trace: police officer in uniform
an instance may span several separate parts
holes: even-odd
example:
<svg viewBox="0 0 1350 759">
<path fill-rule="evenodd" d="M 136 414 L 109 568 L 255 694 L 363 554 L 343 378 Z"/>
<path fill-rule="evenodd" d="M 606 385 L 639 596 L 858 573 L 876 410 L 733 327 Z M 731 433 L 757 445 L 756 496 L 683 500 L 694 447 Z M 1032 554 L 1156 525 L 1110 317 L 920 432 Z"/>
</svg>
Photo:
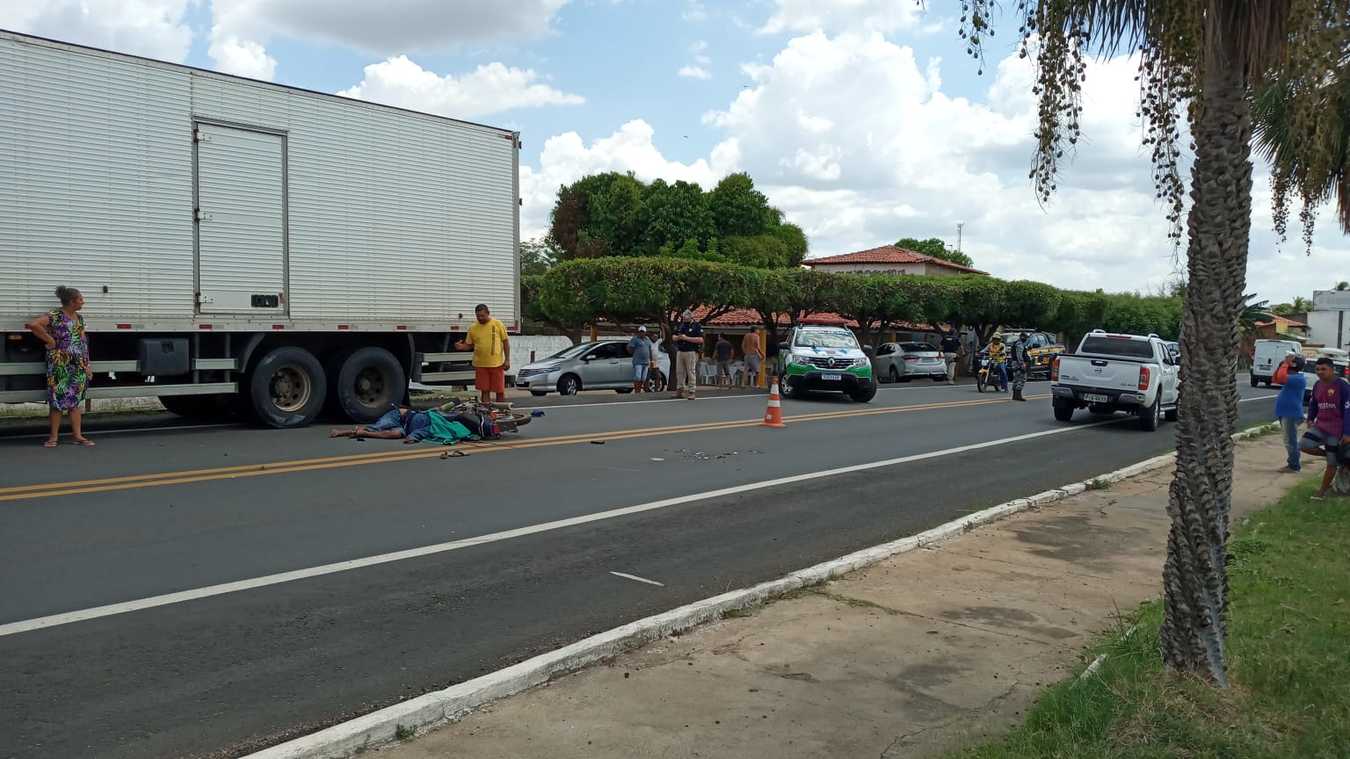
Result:
<svg viewBox="0 0 1350 759">
<path fill-rule="evenodd" d="M 1029 337 L 1027 333 L 1023 332 L 1011 348 L 1009 365 L 1013 375 L 1012 389 L 1013 391 L 1012 400 L 1024 402 L 1023 391 L 1026 381 L 1029 359 L 1027 352 L 1027 342 Z"/>
</svg>

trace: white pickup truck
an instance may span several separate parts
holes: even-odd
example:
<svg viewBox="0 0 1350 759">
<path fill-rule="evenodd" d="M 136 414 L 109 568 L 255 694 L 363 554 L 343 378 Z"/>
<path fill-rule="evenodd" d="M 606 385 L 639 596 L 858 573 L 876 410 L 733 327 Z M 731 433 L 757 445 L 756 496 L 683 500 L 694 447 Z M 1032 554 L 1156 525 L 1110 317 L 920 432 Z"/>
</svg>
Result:
<svg viewBox="0 0 1350 759">
<path fill-rule="evenodd" d="M 1164 416 L 1170 421 L 1175 420 L 1179 395 L 1179 357 L 1156 335 L 1143 336 L 1107 333 L 1101 330 L 1095 330 L 1083 338 L 1076 353 L 1061 355 L 1052 368 L 1052 400 L 1055 418 L 1063 422 L 1070 421 L 1076 409 L 1086 408 L 1095 413 L 1107 414 L 1122 411 L 1138 416 L 1141 428 L 1148 431 L 1156 430 Z"/>
</svg>

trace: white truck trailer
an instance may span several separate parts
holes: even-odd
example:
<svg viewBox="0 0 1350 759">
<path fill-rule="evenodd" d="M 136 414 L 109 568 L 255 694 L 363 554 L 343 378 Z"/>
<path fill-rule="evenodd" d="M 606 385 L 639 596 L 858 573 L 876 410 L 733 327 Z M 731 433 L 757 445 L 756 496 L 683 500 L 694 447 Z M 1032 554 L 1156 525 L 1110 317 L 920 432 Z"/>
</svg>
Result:
<svg viewBox="0 0 1350 759">
<path fill-rule="evenodd" d="M 408 382 L 462 382 L 472 377 L 465 354 L 453 351 L 482 302 L 515 333 L 520 325 L 518 255 L 519 218 L 518 133 L 501 129 L 0 30 L 0 337 L 0 403 L 44 400 L 45 349 L 24 327 L 29 319 L 57 307 L 55 286 L 74 286 L 83 292 L 92 363 L 91 398 L 156 396 L 173 412 L 198 416 L 233 408 L 275 428 L 305 425 L 326 407 L 358 422 L 373 419 L 405 395 Z"/>
</svg>

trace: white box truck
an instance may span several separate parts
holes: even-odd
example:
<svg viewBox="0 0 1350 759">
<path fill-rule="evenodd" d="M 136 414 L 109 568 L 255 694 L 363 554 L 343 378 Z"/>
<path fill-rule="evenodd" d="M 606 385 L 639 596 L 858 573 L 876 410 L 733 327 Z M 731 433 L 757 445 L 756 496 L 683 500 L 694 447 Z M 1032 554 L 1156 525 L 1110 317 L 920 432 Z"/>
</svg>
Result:
<svg viewBox="0 0 1350 759">
<path fill-rule="evenodd" d="M 171 412 L 200 416 L 231 407 L 275 428 L 308 424 L 325 406 L 357 421 L 371 420 L 405 396 L 408 382 L 465 382 L 473 374 L 453 344 L 474 320 L 474 305 L 485 302 L 513 333 L 519 331 L 519 205 L 517 132 L 0 30 L 0 336 L 0 403 L 44 400 L 45 349 L 24 327 L 29 319 L 57 307 L 53 289 L 63 284 L 83 291 L 92 362 L 91 398 L 158 396 Z"/>
</svg>

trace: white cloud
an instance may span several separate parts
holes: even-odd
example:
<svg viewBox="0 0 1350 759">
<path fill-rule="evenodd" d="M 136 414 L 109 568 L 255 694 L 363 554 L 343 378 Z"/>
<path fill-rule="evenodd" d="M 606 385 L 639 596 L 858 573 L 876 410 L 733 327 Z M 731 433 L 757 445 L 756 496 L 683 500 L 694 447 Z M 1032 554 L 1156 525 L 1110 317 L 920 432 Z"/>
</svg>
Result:
<svg viewBox="0 0 1350 759">
<path fill-rule="evenodd" d="M 704 3 L 699 0 L 686 0 L 685 7 L 682 13 L 682 18 L 687 21 L 694 22 L 699 22 L 706 21 L 709 15 Z"/>
<path fill-rule="evenodd" d="M 808 233 L 813 256 L 854 251 L 902 238 L 939 236 L 954 244 L 956 222 L 965 222 L 964 248 L 980 267 L 998 276 L 1037 279 L 1064 287 L 1147 290 L 1165 284 L 1177 270 L 1163 210 L 1155 200 L 1147 151 L 1141 150 L 1134 61 L 1120 59 L 1091 65 L 1084 97 L 1083 134 L 1078 155 L 1064 165 L 1058 192 L 1044 209 L 1038 204 L 1027 177 L 1036 115 L 1030 64 L 1011 55 L 993 68 L 987 90 L 974 100 L 943 92 L 940 63 L 917 60 L 912 50 L 875 33 L 812 34 L 792 39 L 769 63 L 742 66 L 752 83 L 724 108 L 704 115 L 704 123 L 720 131 L 723 140 L 707 159 L 685 164 L 668 160 L 653 143 L 652 129 L 639 120 L 588 146 L 575 133 L 549 139 L 538 167 L 522 170 L 522 185 L 527 189 L 524 227 L 537 233 L 544 228 L 558 186 L 595 171 L 632 170 L 641 178 L 693 179 L 706 187 L 731 170 L 747 170 L 775 205 Z M 1277 254 L 1270 230 L 1267 185 L 1257 178 L 1248 287 L 1277 302 L 1327 286 L 1350 256 L 1350 245 L 1325 214 L 1314 256 L 1306 259 L 1296 238 Z"/>
<path fill-rule="evenodd" d="M 277 61 L 267 53 L 264 47 L 256 42 L 240 39 L 233 35 L 213 35 L 208 52 L 217 69 L 225 73 L 265 80 L 270 80 L 274 77 Z"/>
<path fill-rule="evenodd" d="M 345 96 L 459 118 L 472 118 L 517 108 L 557 105 L 576 105 L 586 102 L 580 96 L 563 92 L 538 80 L 538 75 L 532 70 L 509 67 L 497 62 L 479 66 L 471 72 L 460 76 L 436 74 L 423 68 L 404 55 L 365 67 L 362 82 L 337 94 Z"/>
<path fill-rule="evenodd" d="M 0 0 L 0 28 L 181 63 L 189 52 L 193 34 L 184 17 L 190 0 L 48 0 L 41 2 L 34 0 Z"/>
<path fill-rule="evenodd" d="M 522 216 L 522 239 L 537 237 L 546 233 L 551 210 L 559 187 L 589 174 L 608 171 L 631 172 L 644 181 L 660 178 L 670 181 L 682 180 L 700 183 L 706 190 L 727 174 L 738 170 L 740 154 L 739 144 L 735 139 L 726 140 L 714 147 L 709 157 L 686 164 L 665 158 L 653 142 L 654 130 L 645 120 L 637 119 L 626 123 L 610 136 L 595 140 L 588 146 L 575 131 L 548 138 L 540 155 L 538 167 L 521 166 Z"/>
<path fill-rule="evenodd" d="M 875 31 L 885 33 L 916 27 L 922 17 L 922 10 L 917 3 L 907 0 L 775 0 L 776 10 L 758 31 L 762 34 L 776 34 L 786 32 L 846 32 Z"/>
<path fill-rule="evenodd" d="M 706 53 L 708 46 L 708 42 L 700 40 L 691 44 L 689 49 L 694 63 L 681 67 L 676 74 L 681 77 L 703 80 L 708 80 L 712 78 L 712 74 L 708 67 L 711 65 L 711 58 Z"/>
<path fill-rule="evenodd" d="M 425 50 L 441 50 L 468 43 L 482 43 L 503 40 L 515 42 L 550 34 L 555 14 L 570 0 L 514 0 L 510 2 L 480 2 L 476 0 L 392 0 L 382 3 L 363 0 L 212 0 L 211 57 L 218 67 L 236 66 L 253 69 L 252 75 L 275 68 L 275 61 L 266 53 L 265 46 L 275 35 L 337 44 L 385 56 Z"/>
</svg>

